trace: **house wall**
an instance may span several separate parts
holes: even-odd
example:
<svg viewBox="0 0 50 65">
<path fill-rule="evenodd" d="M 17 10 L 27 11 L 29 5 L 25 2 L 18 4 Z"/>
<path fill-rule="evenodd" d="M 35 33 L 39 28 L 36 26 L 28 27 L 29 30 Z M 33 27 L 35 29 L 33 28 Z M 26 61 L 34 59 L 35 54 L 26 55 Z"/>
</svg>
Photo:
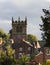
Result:
<svg viewBox="0 0 50 65">
<path fill-rule="evenodd" d="M 44 62 L 48 59 L 50 59 L 50 54 L 46 54 L 46 49 L 48 48 L 44 47 L 43 50 L 42 54 L 37 55 L 35 58 L 34 57 L 32 61 L 35 61 L 39 63 L 43 63 Z"/>
<path fill-rule="evenodd" d="M 18 60 L 20 57 L 19 53 L 20 54 L 23 55 L 24 54 L 29 56 L 30 58 L 30 55 L 32 52 L 33 51 L 31 46 L 26 43 L 22 43 L 24 42 L 20 43 L 20 44 L 16 46 L 15 51 L 15 55 Z M 21 52 L 20 49 L 20 48 L 22 48 Z M 29 48 L 31 49 L 28 49 Z"/>
</svg>

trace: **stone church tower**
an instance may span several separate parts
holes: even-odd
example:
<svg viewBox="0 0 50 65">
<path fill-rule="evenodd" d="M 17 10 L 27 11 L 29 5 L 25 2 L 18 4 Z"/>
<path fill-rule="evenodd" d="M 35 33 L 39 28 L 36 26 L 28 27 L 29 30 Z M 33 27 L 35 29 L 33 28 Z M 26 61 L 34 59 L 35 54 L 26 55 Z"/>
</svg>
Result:
<svg viewBox="0 0 50 65">
<path fill-rule="evenodd" d="M 15 20 L 15 22 L 12 16 L 12 37 L 15 43 L 18 42 L 19 42 L 23 39 L 27 40 L 26 39 L 26 35 L 27 37 L 26 33 L 27 29 L 26 31 L 27 27 L 27 17 L 25 17 L 25 21 L 19 19 L 21 18 L 19 16 L 18 20 Z"/>
</svg>

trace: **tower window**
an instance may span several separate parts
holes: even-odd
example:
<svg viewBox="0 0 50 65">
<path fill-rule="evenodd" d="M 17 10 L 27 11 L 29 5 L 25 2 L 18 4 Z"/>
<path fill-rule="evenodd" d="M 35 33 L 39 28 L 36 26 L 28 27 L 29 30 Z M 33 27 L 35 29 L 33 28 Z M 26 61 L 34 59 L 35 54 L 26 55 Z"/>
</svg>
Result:
<svg viewBox="0 0 50 65">
<path fill-rule="evenodd" d="M 19 32 L 19 28 L 18 25 L 16 29 L 17 31 L 18 32 Z"/>
<path fill-rule="evenodd" d="M 18 33 L 21 33 L 22 31 L 22 26 L 17 26 L 16 30 L 17 30 Z"/>
<path fill-rule="evenodd" d="M 20 32 L 22 32 L 22 26 L 20 26 Z"/>
</svg>

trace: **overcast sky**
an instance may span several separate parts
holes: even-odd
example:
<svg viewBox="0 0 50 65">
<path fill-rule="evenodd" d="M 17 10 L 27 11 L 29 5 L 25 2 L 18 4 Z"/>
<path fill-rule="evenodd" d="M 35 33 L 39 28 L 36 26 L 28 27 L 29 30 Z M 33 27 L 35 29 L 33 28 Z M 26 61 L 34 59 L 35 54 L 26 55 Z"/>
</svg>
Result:
<svg viewBox="0 0 50 65">
<path fill-rule="evenodd" d="M 4 29 L 5 32 L 7 32 L 11 29 L 11 25 L 12 21 L 11 20 L 13 15 L 15 21 L 16 20 L 17 20 L 20 15 L 21 19 L 21 20 L 25 20 L 25 16 L 27 16 L 27 25 L 28 23 L 27 28 L 27 33 L 31 34 L 36 35 L 38 39 L 41 39 L 41 33 L 39 24 L 43 23 L 42 22 L 40 16 L 43 15 L 44 15 L 42 11 L 42 9 L 46 8 L 47 10 L 50 6 L 50 0 L 0 0 L 0 28 Z"/>
</svg>

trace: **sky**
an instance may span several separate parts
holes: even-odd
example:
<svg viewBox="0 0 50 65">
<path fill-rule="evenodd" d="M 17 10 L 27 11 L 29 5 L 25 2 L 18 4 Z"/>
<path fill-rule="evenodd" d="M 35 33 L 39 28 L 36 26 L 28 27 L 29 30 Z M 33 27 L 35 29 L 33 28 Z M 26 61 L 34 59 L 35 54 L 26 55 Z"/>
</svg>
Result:
<svg viewBox="0 0 50 65">
<path fill-rule="evenodd" d="M 12 18 L 13 16 L 14 20 L 18 20 L 19 15 L 21 19 L 21 20 L 25 20 L 25 16 L 27 16 L 27 34 L 31 34 L 36 35 L 39 40 L 41 40 L 41 36 L 42 38 L 39 24 L 42 24 L 42 21 L 40 17 L 44 15 L 43 11 L 41 10 L 44 9 L 49 9 L 50 5 L 50 0 L 0 0 L 0 28 L 4 30 L 4 31 L 8 33 L 9 31 L 12 27 L 11 23 L 12 25 Z"/>
</svg>

